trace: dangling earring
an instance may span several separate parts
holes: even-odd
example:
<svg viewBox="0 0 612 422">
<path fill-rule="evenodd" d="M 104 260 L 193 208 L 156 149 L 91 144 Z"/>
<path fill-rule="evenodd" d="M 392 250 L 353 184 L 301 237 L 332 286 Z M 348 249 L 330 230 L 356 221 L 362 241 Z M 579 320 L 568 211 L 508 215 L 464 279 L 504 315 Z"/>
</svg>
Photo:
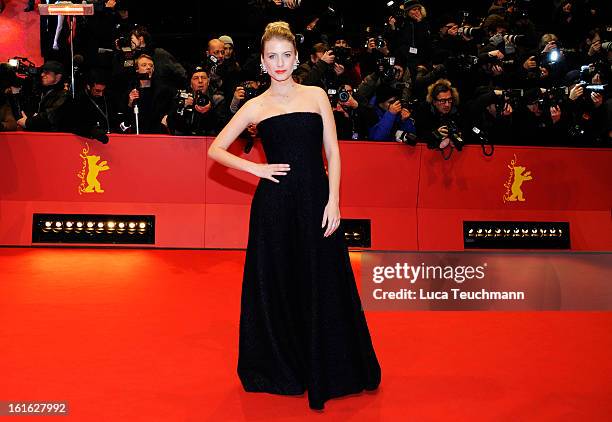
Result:
<svg viewBox="0 0 612 422">
<path fill-rule="evenodd" d="M 293 70 L 296 70 L 298 68 L 299 64 L 300 64 L 299 59 L 296 58 L 296 60 L 293 67 Z"/>
<path fill-rule="evenodd" d="M 267 73 L 267 69 L 264 67 L 263 63 L 260 63 L 261 71 L 263 73 Z"/>
</svg>

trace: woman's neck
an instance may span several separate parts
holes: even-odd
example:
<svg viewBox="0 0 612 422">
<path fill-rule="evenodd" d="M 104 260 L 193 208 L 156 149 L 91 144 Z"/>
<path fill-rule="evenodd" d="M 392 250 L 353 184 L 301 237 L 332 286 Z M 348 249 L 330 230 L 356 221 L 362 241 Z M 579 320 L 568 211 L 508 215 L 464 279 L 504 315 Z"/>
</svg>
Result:
<svg viewBox="0 0 612 422">
<path fill-rule="evenodd" d="M 275 96 L 288 97 L 292 94 L 299 84 L 296 83 L 293 78 L 289 78 L 284 81 L 277 81 L 273 79 L 271 80 L 270 93 Z"/>
</svg>

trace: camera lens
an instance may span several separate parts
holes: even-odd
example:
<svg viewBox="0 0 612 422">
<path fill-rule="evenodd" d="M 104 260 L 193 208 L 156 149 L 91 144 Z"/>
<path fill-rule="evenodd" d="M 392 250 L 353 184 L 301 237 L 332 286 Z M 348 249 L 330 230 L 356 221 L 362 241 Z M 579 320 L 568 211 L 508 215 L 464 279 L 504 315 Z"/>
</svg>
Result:
<svg viewBox="0 0 612 422">
<path fill-rule="evenodd" d="M 339 90 L 338 94 L 338 98 L 340 102 L 345 102 L 349 100 L 350 98 L 350 93 L 346 90 L 343 88 Z"/>
<path fill-rule="evenodd" d="M 196 99 L 196 105 L 203 107 L 207 106 L 210 103 L 210 99 L 205 95 L 198 95 Z"/>
</svg>

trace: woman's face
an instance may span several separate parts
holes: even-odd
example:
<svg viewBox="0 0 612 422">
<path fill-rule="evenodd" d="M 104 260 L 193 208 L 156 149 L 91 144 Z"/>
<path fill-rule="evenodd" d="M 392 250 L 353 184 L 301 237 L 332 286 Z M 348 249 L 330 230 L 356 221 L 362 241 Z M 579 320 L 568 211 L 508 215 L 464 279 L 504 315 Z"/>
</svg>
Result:
<svg viewBox="0 0 612 422">
<path fill-rule="evenodd" d="M 280 38 L 272 38 L 264 44 L 264 50 L 262 56 L 262 63 L 271 78 L 277 81 L 283 81 L 291 78 L 294 65 L 297 59 L 295 48 L 291 42 Z"/>
</svg>

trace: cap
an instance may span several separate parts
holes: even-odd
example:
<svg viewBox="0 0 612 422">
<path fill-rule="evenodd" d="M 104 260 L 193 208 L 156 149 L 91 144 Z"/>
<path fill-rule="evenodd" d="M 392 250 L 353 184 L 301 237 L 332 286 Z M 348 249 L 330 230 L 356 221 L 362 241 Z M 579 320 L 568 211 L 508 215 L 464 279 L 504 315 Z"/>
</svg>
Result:
<svg viewBox="0 0 612 422">
<path fill-rule="evenodd" d="M 404 2 L 403 8 L 406 12 L 416 7 L 423 7 L 423 6 L 420 1 L 414 0 L 409 0 Z"/>
<path fill-rule="evenodd" d="M 233 47 L 234 43 L 231 37 L 227 35 L 223 35 L 218 38 L 221 41 L 225 44 L 231 44 Z"/>
<path fill-rule="evenodd" d="M 64 67 L 61 63 L 57 61 L 52 60 L 50 61 L 46 61 L 41 68 L 41 72 L 44 71 L 53 72 L 57 74 L 65 74 Z"/>
<path fill-rule="evenodd" d="M 208 75 L 210 75 L 210 67 L 204 64 L 198 64 L 200 65 L 195 65 L 188 68 L 188 73 L 191 78 L 195 73 L 204 72 Z"/>
</svg>

